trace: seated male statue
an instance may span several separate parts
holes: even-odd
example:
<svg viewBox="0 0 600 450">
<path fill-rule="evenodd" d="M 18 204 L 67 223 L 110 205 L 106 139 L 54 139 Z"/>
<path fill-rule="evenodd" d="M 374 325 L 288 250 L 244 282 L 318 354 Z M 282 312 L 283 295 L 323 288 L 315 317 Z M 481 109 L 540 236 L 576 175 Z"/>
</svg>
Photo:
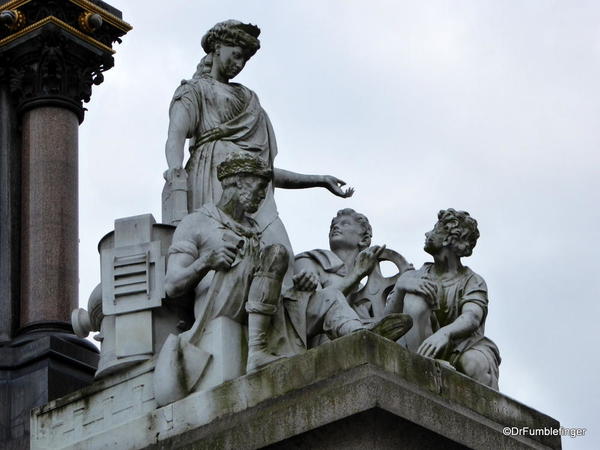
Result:
<svg viewBox="0 0 600 450">
<path fill-rule="evenodd" d="M 479 236 L 477 223 L 467 212 L 448 209 L 439 212 L 438 220 L 433 229 L 426 234 L 424 250 L 433 257 L 433 263 L 426 263 L 418 271 L 407 271 L 399 278 L 388 300 L 386 312 L 406 312 L 413 318 L 414 325 L 398 342 L 421 355 L 446 361 L 462 373 L 494 389 L 498 390 L 499 365 L 501 360 L 497 346 L 484 335 L 485 321 L 488 309 L 488 296 L 486 283 L 483 278 L 461 263 L 461 258 L 471 255 Z"/>
<path fill-rule="evenodd" d="M 361 280 L 371 272 L 378 261 L 379 257 L 385 249 L 385 246 L 371 246 L 372 228 L 367 217 L 350 208 L 346 208 L 338 211 L 336 217 L 332 218 L 329 234 L 329 242 L 330 250 L 324 249 L 317 249 L 301 253 L 296 255 L 294 271 L 298 274 L 303 274 L 307 286 L 313 285 L 320 288 L 334 288 L 342 292 L 350 305 L 363 320 L 371 317 L 368 304 L 351 304 L 350 296 L 359 288 Z M 309 346 L 314 347 L 328 340 L 324 334 L 315 337 Z"/>
<path fill-rule="evenodd" d="M 303 272 L 307 274 L 307 282 L 315 283 L 321 287 L 334 287 L 347 296 L 357 288 L 361 279 L 372 270 L 385 246 L 376 246 L 370 247 L 372 235 L 372 229 L 367 217 L 349 208 L 339 210 L 332 220 L 329 233 L 329 240 L 330 250 L 322 249 L 317 249 L 297 254 L 295 261 L 295 272 L 299 274 Z"/>
<path fill-rule="evenodd" d="M 325 333 L 332 339 L 362 329 L 369 329 L 393 340 L 398 339 L 410 326 L 410 317 L 404 314 L 391 314 L 375 324 L 365 325 L 347 304 L 342 294 L 335 288 L 306 293 L 306 275 L 295 276 L 296 289 L 290 287 L 291 296 L 286 297 L 284 308 L 280 308 L 282 284 L 289 262 L 289 256 L 285 247 L 279 244 L 265 246 L 261 244 L 261 230 L 250 215 L 258 210 L 271 180 L 272 172 L 260 158 L 244 152 L 234 152 L 217 167 L 217 176 L 224 189 L 217 205 L 208 203 L 182 220 L 174 233 L 167 266 L 166 289 L 168 297 L 178 297 L 190 292 L 195 292 L 195 321 L 192 329 L 180 335 L 180 339 L 193 344 L 198 343 L 209 321 L 223 316 L 242 324 L 248 323 L 248 347 L 247 372 L 253 371 L 281 357 L 305 351 L 307 338 L 312 333 Z M 194 388 L 187 379 L 187 389 Z"/>
</svg>

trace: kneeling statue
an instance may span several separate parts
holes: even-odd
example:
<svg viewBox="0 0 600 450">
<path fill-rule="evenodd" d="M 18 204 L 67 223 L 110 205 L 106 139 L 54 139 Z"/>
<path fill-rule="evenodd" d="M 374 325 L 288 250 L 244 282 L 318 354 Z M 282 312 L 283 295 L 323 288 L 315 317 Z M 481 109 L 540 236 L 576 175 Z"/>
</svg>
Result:
<svg viewBox="0 0 600 450">
<path fill-rule="evenodd" d="M 421 355 L 446 361 L 460 372 L 494 389 L 498 389 L 499 366 L 501 359 L 496 344 L 483 335 L 488 308 L 488 296 L 486 283 L 483 278 L 461 263 L 461 258 L 471 255 L 479 236 L 477 223 L 467 212 L 449 209 L 438 212 L 438 220 L 433 229 L 426 234 L 424 250 L 433 256 L 434 263 L 426 263 L 418 271 L 407 271 L 399 278 L 388 300 L 386 313 L 405 311 L 412 317 L 414 326 L 398 342 Z"/>
</svg>

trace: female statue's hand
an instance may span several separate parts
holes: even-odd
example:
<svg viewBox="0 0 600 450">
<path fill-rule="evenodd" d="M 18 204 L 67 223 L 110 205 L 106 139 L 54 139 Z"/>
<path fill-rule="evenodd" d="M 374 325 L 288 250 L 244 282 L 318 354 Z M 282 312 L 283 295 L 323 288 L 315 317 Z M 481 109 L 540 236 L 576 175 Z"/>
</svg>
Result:
<svg viewBox="0 0 600 450">
<path fill-rule="evenodd" d="M 354 188 L 350 187 L 344 190 L 341 187 L 347 184 L 342 180 L 330 175 L 324 175 L 322 178 L 322 183 L 321 185 L 327 189 L 335 195 L 344 198 L 348 198 L 352 196 L 354 192 Z"/>
<path fill-rule="evenodd" d="M 187 179 L 187 175 L 186 170 L 181 167 L 177 167 L 179 168 L 170 168 L 163 173 L 163 176 L 167 182 L 170 182 L 177 178 L 182 178 Z"/>
</svg>

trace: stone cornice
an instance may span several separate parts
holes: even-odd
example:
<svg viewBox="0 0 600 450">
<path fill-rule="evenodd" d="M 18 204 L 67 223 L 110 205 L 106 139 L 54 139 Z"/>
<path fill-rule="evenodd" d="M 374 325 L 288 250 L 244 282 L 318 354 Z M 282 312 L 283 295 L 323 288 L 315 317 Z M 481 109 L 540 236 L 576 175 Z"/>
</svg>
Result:
<svg viewBox="0 0 600 450">
<path fill-rule="evenodd" d="M 9 43 L 49 23 L 53 23 L 61 28 L 85 41 L 99 48 L 112 54 L 117 53 L 113 49 L 92 38 L 57 18 L 53 16 L 49 16 L 10 35 L 0 41 L 0 47 Z"/>
<path fill-rule="evenodd" d="M 78 6 L 83 9 L 101 15 L 104 20 L 119 29 L 125 33 L 129 32 L 132 28 L 132 26 L 115 15 L 101 8 L 88 0 L 67 0 L 68 2 Z M 17 9 L 35 0 L 13 0 L 0 6 L 0 10 L 4 11 Z"/>
<path fill-rule="evenodd" d="M 85 41 L 108 48 L 112 52 L 112 44 L 119 41 L 122 36 L 132 29 L 131 25 L 125 22 L 115 15 L 101 8 L 88 0 L 14 0 L 0 6 L 0 12 L 10 12 L 19 16 L 19 23 L 0 25 L 0 47 L 16 38 L 25 34 L 29 31 L 33 30 L 52 18 L 60 23 L 67 30 Z M 89 27 L 86 23 L 92 15 L 97 22 L 97 27 Z"/>
</svg>

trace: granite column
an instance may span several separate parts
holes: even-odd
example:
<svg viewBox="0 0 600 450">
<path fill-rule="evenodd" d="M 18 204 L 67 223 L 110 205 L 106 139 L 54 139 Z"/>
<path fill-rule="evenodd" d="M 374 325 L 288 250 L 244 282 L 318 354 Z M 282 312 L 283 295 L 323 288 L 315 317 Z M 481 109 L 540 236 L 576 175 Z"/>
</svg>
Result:
<svg viewBox="0 0 600 450">
<path fill-rule="evenodd" d="M 70 312 L 78 306 L 78 119 L 75 113 L 66 108 L 51 106 L 40 106 L 25 112 L 22 121 L 22 171 L 21 286 L 21 314 L 20 321 L 21 331 L 44 328 L 69 331 Z"/>
</svg>

